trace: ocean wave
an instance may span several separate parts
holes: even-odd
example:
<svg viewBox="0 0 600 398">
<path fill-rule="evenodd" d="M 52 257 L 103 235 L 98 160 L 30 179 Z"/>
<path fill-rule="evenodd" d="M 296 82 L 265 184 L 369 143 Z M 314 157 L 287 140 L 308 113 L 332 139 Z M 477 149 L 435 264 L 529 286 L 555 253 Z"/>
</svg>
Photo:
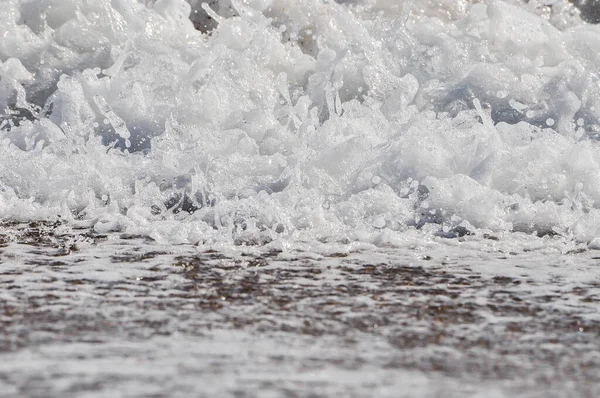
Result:
<svg viewBox="0 0 600 398">
<path fill-rule="evenodd" d="M 546 6 L 540 2 L 419 0 L 402 2 L 382 0 L 232 0 L 208 2 L 175 0 L 142 1 L 8 0 L 0 19 L 0 195 L 0 216 L 6 220 L 47 220 L 55 218 L 102 233 L 120 231 L 170 242 L 246 244 L 351 241 L 392 244 L 411 230 L 450 238 L 483 231 L 517 231 L 587 243 L 600 236 L 600 65 L 600 27 L 582 21 L 576 8 L 565 0 Z"/>
</svg>

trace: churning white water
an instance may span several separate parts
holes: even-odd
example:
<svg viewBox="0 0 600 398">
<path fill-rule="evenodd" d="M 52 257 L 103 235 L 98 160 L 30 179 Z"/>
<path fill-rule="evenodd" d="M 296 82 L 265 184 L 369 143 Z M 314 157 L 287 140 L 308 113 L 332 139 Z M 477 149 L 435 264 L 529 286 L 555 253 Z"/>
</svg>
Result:
<svg viewBox="0 0 600 398">
<path fill-rule="evenodd" d="M 351 242 L 393 245 L 410 235 L 447 236 L 493 233 L 506 238 L 512 231 L 552 236 L 564 242 L 593 242 L 600 234 L 600 27 L 582 22 L 575 7 L 566 1 L 544 2 L 437 0 L 396 1 L 392 0 L 229 0 L 203 5 L 201 1 L 165 0 L 4 0 L 0 18 L 0 218 L 7 220 L 66 220 L 70 225 L 149 236 L 162 242 L 291 245 L 304 243 Z"/>
</svg>

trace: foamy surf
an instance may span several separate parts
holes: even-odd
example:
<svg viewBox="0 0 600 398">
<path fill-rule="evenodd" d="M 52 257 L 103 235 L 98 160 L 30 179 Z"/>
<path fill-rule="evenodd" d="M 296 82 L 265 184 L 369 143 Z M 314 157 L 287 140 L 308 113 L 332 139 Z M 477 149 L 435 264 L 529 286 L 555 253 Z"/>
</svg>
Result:
<svg viewBox="0 0 600 398">
<path fill-rule="evenodd" d="M 0 18 L 1 131 L 0 154 L 0 217 L 5 220 L 65 220 L 70 226 L 91 228 L 98 233 L 118 232 L 148 236 L 161 242 L 215 244 L 268 244 L 275 248 L 336 242 L 360 242 L 378 245 L 398 245 L 416 233 L 426 237 L 522 233 L 554 237 L 562 242 L 588 243 L 600 236 L 600 143 L 600 57 L 600 27 L 582 22 L 575 8 L 564 0 L 551 5 L 500 1 L 372 1 L 270 0 L 213 2 L 212 9 L 198 1 L 90 1 L 52 0 L 36 2 L 9 0 Z"/>
</svg>

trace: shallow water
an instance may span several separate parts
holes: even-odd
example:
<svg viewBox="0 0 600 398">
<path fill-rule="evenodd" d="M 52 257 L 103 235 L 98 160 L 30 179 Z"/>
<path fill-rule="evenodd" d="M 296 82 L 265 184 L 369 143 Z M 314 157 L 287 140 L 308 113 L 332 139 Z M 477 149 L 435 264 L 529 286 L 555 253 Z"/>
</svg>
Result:
<svg viewBox="0 0 600 398">
<path fill-rule="evenodd" d="M 566 254 L 551 254 L 543 249 L 515 252 L 495 245 L 500 241 L 489 240 L 487 247 L 442 238 L 405 247 L 320 255 L 305 252 L 259 253 L 250 248 L 226 253 L 194 247 L 157 244 L 140 237 L 99 236 L 47 225 L 13 225 L 3 230 L 21 238 L 3 245 L 1 256 L 2 307 L 0 311 L 0 374 L 3 396 L 240 396 L 371 396 L 576 397 L 595 397 L 600 391 L 600 316 L 597 310 L 600 299 L 600 258 L 591 251 Z"/>
</svg>

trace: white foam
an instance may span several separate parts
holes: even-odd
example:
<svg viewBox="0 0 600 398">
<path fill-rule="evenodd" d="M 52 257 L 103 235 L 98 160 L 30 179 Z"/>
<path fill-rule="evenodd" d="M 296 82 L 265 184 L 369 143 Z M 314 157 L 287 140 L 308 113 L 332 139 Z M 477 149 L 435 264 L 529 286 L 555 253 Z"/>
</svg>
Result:
<svg viewBox="0 0 600 398">
<path fill-rule="evenodd" d="M 224 1 L 207 14 L 199 2 L 182 0 L 89 2 L 58 0 L 34 3 L 22 0 L 8 0 L 0 17 L 0 104 L 3 108 L 0 149 L 0 216 L 4 219 L 61 219 L 93 226 L 97 232 L 123 231 L 144 234 L 167 242 L 299 244 L 303 242 L 363 241 L 380 244 L 400 241 L 413 230 L 433 233 L 467 223 L 472 229 L 560 234 L 566 240 L 589 241 L 600 236 L 600 148 L 598 141 L 600 110 L 599 59 L 592 50 L 600 45 L 600 28 L 582 23 L 568 11 L 547 13 L 533 5 L 499 1 L 477 3 L 420 0 L 398 7 L 398 2 L 296 0 Z"/>
</svg>

